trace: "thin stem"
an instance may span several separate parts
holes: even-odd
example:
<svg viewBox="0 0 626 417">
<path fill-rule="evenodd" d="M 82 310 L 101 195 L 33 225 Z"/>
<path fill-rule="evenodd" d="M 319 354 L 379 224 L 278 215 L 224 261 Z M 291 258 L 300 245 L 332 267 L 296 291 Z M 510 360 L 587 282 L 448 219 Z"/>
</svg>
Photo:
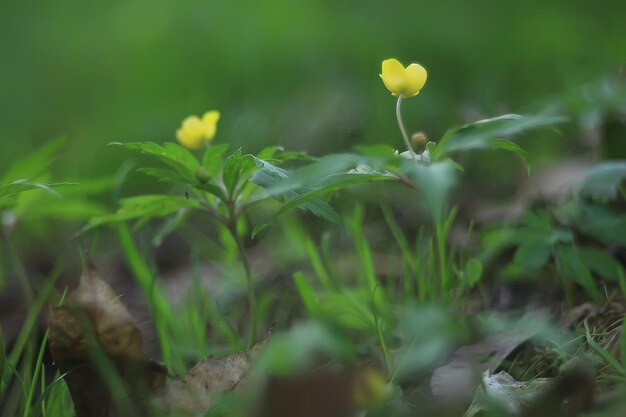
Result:
<svg viewBox="0 0 626 417">
<path fill-rule="evenodd" d="M 374 290 L 372 302 L 372 308 L 373 316 L 377 333 L 387 369 L 390 374 L 392 370 L 392 364 L 389 352 L 384 336 L 382 332 L 382 326 L 380 320 L 376 311 L 375 294 L 377 288 L 380 283 L 378 283 Z"/>
<path fill-rule="evenodd" d="M 16 275 L 19 283 L 22 288 L 23 295 L 28 306 L 32 304 L 34 297 L 33 291 L 30 284 L 25 268 L 18 253 L 9 236 L 5 236 L 5 241 L 13 266 Z"/>
<path fill-rule="evenodd" d="M 439 264 L 440 279 L 441 291 L 441 295 L 442 299 L 446 297 L 446 293 L 448 285 L 448 276 L 446 262 L 446 249 L 445 240 L 446 238 L 444 229 L 444 225 L 440 220 L 435 220 L 436 235 L 437 243 L 437 248 Z"/>
<path fill-rule="evenodd" d="M 401 111 L 401 105 L 403 97 L 403 94 L 399 94 L 396 106 L 396 113 L 398 124 L 404 140 L 405 144 L 411 155 L 413 161 L 417 162 L 415 155 L 416 155 L 413 149 L 408 136 L 402 120 Z"/>
<path fill-rule="evenodd" d="M 256 303 L 256 298 L 253 285 L 250 263 L 245 247 L 237 229 L 237 222 L 238 218 L 233 201 L 228 201 L 227 204 L 229 215 L 228 221 L 226 225 L 237 245 L 241 261 L 244 268 L 246 279 L 247 295 L 250 314 L 250 339 L 248 345 L 249 349 L 255 345 L 257 337 L 257 326 Z"/>
</svg>

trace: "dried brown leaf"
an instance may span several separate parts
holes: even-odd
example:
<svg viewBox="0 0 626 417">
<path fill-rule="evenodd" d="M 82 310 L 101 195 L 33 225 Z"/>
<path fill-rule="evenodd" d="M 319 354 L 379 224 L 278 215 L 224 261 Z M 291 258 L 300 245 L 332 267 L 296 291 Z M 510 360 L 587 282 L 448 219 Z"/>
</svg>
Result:
<svg viewBox="0 0 626 417">
<path fill-rule="evenodd" d="M 75 407 L 77 417 L 107 417 L 124 414 L 117 408 L 116 400 L 122 400 L 137 414 L 145 413 L 146 396 L 164 384 L 166 371 L 163 366 L 149 360 L 145 355 L 142 348 L 142 337 L 129 312 L 108 284 L 102 280 L 91 262 L 86 261 L 78 288 L 71 293 L 63 306 L 52 308 L 49 320 L 50 332 L 49 342 L 52 356 L 62 373 L 66 373 L 65 380 L 68 385 Z M 113 377 L 121 386 L 111 387 L 111 380 L 105 380 L 102 369 L 107 367 Z M 121 395 L 121 399 L 113 395 L 113 391 Z"/>
<path fill-rule="evenodd" d="M 183 376 L 174 378 L 172 382 L 164 387 L 155 395 L 154 402 L 158 407 L 169 412 L 183 413 L 191 415 L 201 414 L 207 411 L 214 403 L 217 396 L 230 391 L 242 385 L 250 369 L 251 362 L 255 358 L 257 353 L 265 344 L 269 337 L 269 332 L 266 337 L 247 352 L 234 353 L 221 358 L 207 357 L 198 363 Z"/>
</svg>

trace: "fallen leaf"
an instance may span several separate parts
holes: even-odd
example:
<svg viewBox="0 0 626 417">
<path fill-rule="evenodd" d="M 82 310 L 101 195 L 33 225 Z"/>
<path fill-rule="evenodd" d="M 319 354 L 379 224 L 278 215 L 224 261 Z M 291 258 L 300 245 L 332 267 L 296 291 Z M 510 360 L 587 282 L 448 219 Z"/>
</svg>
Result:
<svg viewBox="0 0 626 417">
<path fill-rule="evenodd" d="M 521 415 L 523 408 L 532 403 L 532 400 L 538 397 L 540 393 L 548 388 L 552 379 L 548 378 L 539 378 L 525 382 L 517 381 L 507 373 L 503 371 L 496 374 L 492 374 L 487 370 L 482 377 L 482 385 L 477 389 L 474 400 L 463 417 L 471 417 L 483 415 L 489 410 L 496 408 L 516 416 Z"/>
<path fill-rule="evenodd" d="M 488 337 L 475 344 L 461 347 L 455 351 L 453 358 L 449 363 L 435 370 L 431 379 L 431 388 L 434 395 L 448 402 L 456 402 L 469 401 L 481 379 L 480 375 L 487 371 L 494 371 L 502 362 L 508 356 L 520 345 L 533 336 L 529 333 L 515 331 Z"/>
<path fill-rule="evenodd" d="M 138 416 L 146 413 L 146 398 L 164 383 L 167 372 L 164 366 L 150 360 L 145 355 L 142 348 L 142 337 L 129 312 L 120 299 L 106 282 L 102 280 L 91 262 L 87 260 L 83 267 L 83 271 L 78 288 L 71 293 L 63 306 L 52 308 L 49 319 L 50 333 L 49 343 L 53 359 L 62 373 L 66 373 L 65 379 L 73 400 L 77 417 L 109 417 L 123 414 L 118 408 L 118 402 L 130 408 Z"/>
<path fill-rule="evenodd" d="M 269 333 L 250 350 L 246 352 L 234 353 L 224 357 L 216 358 L 211 356 L 204 359 L 193 367 L 183 376 L 174 378 L 172 382 L 158 391 L 154 398 L 154 404 L 159 408 L 168 412 L 182 413 L 190 415 L 204 414 L 214 403 L 218 395 L 228 392 L 242 385 L 244 380 L 248 374 L 252 360 L 256 357 L 257 353 L 265 344 L 269 337 Z"/>
<path fill-rule="evenodd" d="M 493 375 L 488 371 L 483 374 L 481 386 L 477 390 L 473 401 L 463 417 L 470 417 L 481 416 L 496 410 L 503 411 L 509 415 L 524 417 L 574 417 L 588 410 L 592 404 L 594 391 L 594 385 L 593 380 L 587 372 L 579 369 L 572 369 L 555 378 L 538 378 L 527 381 L 517 381 L 507 373 L 503 371 Z"/>
</svg>

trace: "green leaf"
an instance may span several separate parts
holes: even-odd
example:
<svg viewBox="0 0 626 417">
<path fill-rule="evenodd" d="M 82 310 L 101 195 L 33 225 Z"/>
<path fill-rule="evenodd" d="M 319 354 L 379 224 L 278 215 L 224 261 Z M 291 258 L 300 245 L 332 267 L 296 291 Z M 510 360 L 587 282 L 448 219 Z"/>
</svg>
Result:
<svg viewBox="0 0 626 417">
<path fill-rule="evenodd" d="M 293 275 L 293 279 L 297 289 L 306 309 L 309 316 L 315 316 L 317 309 L 318 301 L 315 292 L 302 272 L 298 272 Z"/>
<path fill-rule="evenodd" d="M 544 238 L 536 237 L 534 238 L 527 239 L 520 244 L 517 249 L 514 256 L 514 261 L 521 269 L 524 273 L 528 274 L 536 271 L 545 265 L 550 257 L 551 251 L 551 246 Z"/>
<path fill-rule="evenodd" d="M 190 212 L 190 208 L 184 207 L 178 210 L 175 215 L 171 217 L 166 219 L 162 225 L 158 228 L 152 240 L 152 245 L 155 247 L 159 247 L 163 243 L 164 239 L 168 236 L 179 227 L 183 224 L 187 217 Z"/>
<path fill-rule="evenodd" d="M 608 245 L 617 244 L 622 245 L 626 245 L 626 217 L 621 210 L 614 210 L 600 203 L 594 202 L 587 202 L 579 200 L 574 200 L 560 206 L 557 213 L 558 216 L 563 222 L 571 225 L 586 235 L 593 237 Z"/>
<path fill-rule="evenodd" d="M 578 253 L 582 262 L 592 271 L 594 272 L 604 279 L 608 281 L 616 283 L 619 281 L 620 273 L 624 273 L 622 265 L 605 251 L 594 248 L 587 247 L 585 248 L 579 248 Z"/>
<path fill-rule="evenodd" d="M 174 143 L 166 143 L 162 146 L 153 142 L 143 142 L 124 143 L 114 142 L 109 145 L 118 146 L 122 146 L 130 150 L 153 156 L 160 160 L 172 168 L 184 177 L 187 182 L 195 183 L 195 174 L 200 165 L 194 155 L 186 149 L 179 145 Z"/>
<path fill-rule="evenodd" d="M 220 200 L 225 201 L 226 197 L 223 190 L 218 186 L 214 184 L 210 183 L 207 183 L 203 184 L 198 184 L 194 186 L 196 188 L 200 190 L 205 191 L 219 198 Z"/>
<path fill-rule="evenodd" d="M 291 172 L 285 180 L 275 183 L 277 184 L 266 190 L 267 192 L 257 196 L 258 200 L 267 198 L 269 196 L 281 196 L 292 191 L 299 192 L 303 189 L 320 187 L 318 185 L 335 174 L 343 174 L 349 172 L 354 169 L 360 172 L 377 173 L 381 175 L 385 175 L 392 176 L 392 174 L 381 169 L 372 168 L 382 161 L 379 157 L 370 157 L 354 154 L 332 154 L 319 159 L 315 162 Z"/>
<path fill-rule="evenodd" d="M 8 184 L 0 186 L 0 205 L 2 204 L 2 200 L 9 197 L 12 197 L 22 192 L 32 190 L 41 190 L 57 197 L 61 197 L 61 195 L 53 189 L 63 186 L 71 186 L 77 184 L 69 183 L 35 183 L 22 179 L 23 180 L 18 180 Z"/>
<path fill-rule="evenodd" d="M 263 160 L 267 160 L 271 159 L 276 155 L 282 153 L 285 149 L 281 146 L 269 146 L 271 147 L 267 147 L 262 150 L 257 154 L 256 158 Z"/>
<path fill-rule="evenodd" d="M 476 258 L 472 258 L 467 262 L 463 276 L 466 284 L 468 288 L 472 288 L 479 282 L 482 275 L 482 262 Z"/>
<path fill-rule="evenodd" d="M 106 224 L 121 222 L 134 219 L 139 219 L 142 223 L 154 218 L 167 216 L 174 213 L 183 208 L 201 209 L 201 205 L 197 200 L 186 198 L 181 196 L 159 195 L 143 195 L 120 200 L 120 207 L 115 214 L 95 217 L 91 219 L 84 231 Z"/>
<path fill-rule="evenodd" d="M 528 153 L 524 150 L 518 145 L 510 141 L 504 139 L 500 139 L 494 138 L 489 141 L 489 147 L 486 149 L 499 149 L 511 152 L 518 156 L 521 161 L 526 169 L 528 174 L 530 174 L 530 167 L 528 164 Z"/>
<path fill-rule="evenodd" d="M 359 152 L 365 155 L 382 157 L 387 159 L 391 159 L 396 158 L 395 149 L 390 146 L 386 145 L 378 144 L 380 145 L 362 145 L 355 147 Z"/>
<path fill-rule="evenodd" d="M 609 161 L 600 163 L 587 170 L 578 188 L 578 192 L 593 199 L 606 202 L 615 199 L 622 183 L 626 180 L 626 161 Z"/>
<path fill-rule="evenodd" d="M 595 283 L 589 270 L 582 261 L 576 247 L 570 246 L 557 246 L 557 254 L 561 264 L 561 273 L 567 277 L 574 279 L 580 286 L 584 288 L 587 292 L 595 301 L 599 301 L 601 299 L 601 295 Z"/>
<path fill-rule="evenodd" d="M 20 158 L 11 165 L 6 171 L 0 181 L 0 184 L 5 184 L 17 181 L 22 179 L 30 181 L 34 181 L 49 168 L 53 161 L 56 153 L 65 141 L 65 138 L 61 137 L 49 142 L 32 153 L 27 156 Z"/>
<path fill-rule="evenodd" d="M 306 209 L 319 216 L 337 224 L 342 224 L 342 219 L 330 206 L 318 199 L 318 197 L 355 185 L 370 182 L 393 179 L 387 175 L 373 174 L 337 174 L 327 177 L 322 184 L 317 184 L 318 188 L 306 191 L 285 202 L 285 203 L 278 212 L 271 216 L 270 220 L 264 224 L 257 226 L 253 231 L 252 235 L 253 237 L 272 223 L 279 217 L 292 209 L 303 206 L 307 203 Z"/>
<path fill-rule="evenodd" d="M 203 156 L 202 162 L 202 166 L 206 169 L 210 177 L 214 178 L 218 176 L 221 170 L 223 163 L 223 156 L 230 146 L 229 144 L 221 144 L 217 145 L 208 147 Z"/>
<path fill-rule="evenodd" d="M 545 114 L 523 116 L 516 114 L 507 114 L 500 116 L 474 122 L 457 129 L 452 129 L 447 132 L 430 154 L 431 160 L 438 161 L 446 158 L 451 152 L 478 149 L 502 149 L 514 152 L 525 161 L 527 155 L 519 147 L 508 140 L 503 138 L 508 138 L 528 130 L 555 125 L 564 121 L 564 117 L 555 115 Z"/>
<path fill-rule="evenodd" d="M 167 169 L 159 168 L 138 168 L 137 171 L 149 176 L 157 178 L 162 182 L 176 182 L 189 183 L 189 176 L 181 174 L 177 171 Z"/>
<path fill-rule="evenodd" d="M 186 148 L 176 143 L 168 142 L 163 143 L 163 148 L 168 158 L 179 162 L 194 172 L 199 168 L 199 164 L 197 158 Z"/>
<path fill-rule="evenodd" d="M 250 180 L 265 189 L 252 196 L 248 203 L 252 203 L 269 198 L 273 198 L 284 203 L 283 207 L 271 217 L 269 221 L 256 227 L 251 235 L 255 236 L 283 214 L 295 208 L 305 209 L 322 218 L 340 224 L 341 218 L 321 197 L 339 190 L 355 185 L 369 182 L 396 179 L 395 175 L 388 171 L 370 164 L 383 160 L 379 157 L 369 157 L 353 154 L 333 154 L 320 159 L 312 164 L 301 168 L 291 173 L 264 160 L 255 159 L 258 169 Z"/>
<path fill-rule="evenodd" d="M 39 199 L 35 202 L 24 207 L 20 206 L 16 207 L 15 212 L 19 217 L 23 216 L 28 218 L 28 220 L 35 220 L 39 219 L 46 220 L 60 220 L 70 222 L 81 222 L 95 216 L 105 215 L 110 210 L 103 205 L 96 202 L 85 199 L 75 198 L 59 198 L 46 195 Z"/>
<path fill-rule="evenodd" d="M 232 197 L 238 185 L 248 180 L 253 174 L 256 169 L 256 164 L 253 155 L 241 155 L 241 149 L 238 149 L 237 151 L 227 158 L 223 171 L 223 181 L 229 195 Z"/>
<path fill-rule="evenodd" d="M 457 175 L 453 165 L 447 161 L 439 162 L 428 165 L 414 162 L 410 160 L 402 161 L 401 168 L 401 172 L 413 181 L 416 187 L 421 193 L 431 214 L 437 219 L 441 219 L 450 194 L 457 181 Z"/>
</svg>

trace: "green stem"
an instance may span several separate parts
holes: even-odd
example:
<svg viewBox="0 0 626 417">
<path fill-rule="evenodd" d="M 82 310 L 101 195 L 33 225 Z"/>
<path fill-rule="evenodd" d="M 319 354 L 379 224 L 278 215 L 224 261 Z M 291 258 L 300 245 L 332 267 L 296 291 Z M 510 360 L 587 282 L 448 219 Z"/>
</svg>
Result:
<svg viewBox="0 0 626 417">
<path fill-rule="evenodd" d="M 445 242 L 446 238 L 445 234 L 444 225 L 440 220 L 436 219 L 435 222 L 437 244 L 437 248 L 439 264 L 440 279 L 441 291 L 441 298 L 445 299 L 448 286 L 448 273 L 446 265 L 446 247 Z"/>
<path fill-rule="evenodd" d="M 396 106 L 396 115 L 399 127 L 403 137 L 405 144 L 411 155 L 412 160 L 416 162 L 417 161 L 415 155 L 416 155 L 412 147 L 408 136 L 402 120 L 401 109 L 401 105 L 403 97 L 403 94 L 399 94 Z"/>
<path fill-rule="evenodd" d="M 23 263 L 13 243 L 9 237 L 5 235 L 5 241 L 13 267 L 15 273 L 17 277 L 23 293 L 25 300 L 26 304 L 30 306 L 34 299 L 34 295 Z"/>
<path fill-rule="evenodd" d="M 237 222 L 238 218 L 234 202 L 232 200 L 227 202 L 229 216 L 226 225 L 237 245 L 241 262 L 244 268 L 246 278 L 247 294 L 248 302 L 250 313 L 250 337 L 248 347 L 251 348 L 255 345 L 257 337 L 257 331 L 256 298 L 254 290 L 250 262 L 244 244 L 237 230 Z"/>
<path fill-rule="evenodd" d="M 382 330 L 382 325 L 380 320 L 378 314 L 376 303 L 376 292 L 380 286 L 380 282 L 377 282 L 373 290 L 371 303 L 372 313 L 374 320 L 377 334 L 379 341 L 383 354 L 388 373 L 391 374 L 392 370 L 392 364 L 390 356 L 388 347 L 385 340 Z"/>
</svg>

